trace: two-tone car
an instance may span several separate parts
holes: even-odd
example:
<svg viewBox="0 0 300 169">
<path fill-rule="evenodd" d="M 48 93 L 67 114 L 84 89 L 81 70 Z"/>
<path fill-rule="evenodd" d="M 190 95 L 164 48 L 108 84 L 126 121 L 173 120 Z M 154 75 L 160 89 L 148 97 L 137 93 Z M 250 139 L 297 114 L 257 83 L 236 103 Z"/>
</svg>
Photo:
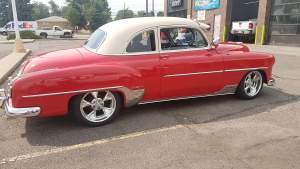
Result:
<svg viewBox="0 0 300 169">
<path fill-rule="evenodd" d="M 3 107 L 8 116 L 21 117 L 37 116 L 41 117 L 60 116 L 71 114 L 79 121 L 90 126 L 97 126 L 105 124 L 111 121 L 120 113 L 121 109 L 135 105 L 182 99 L 220 95 L 235 94 L 243 99 L 253 99 L 261 93 L 264 84 L 271 85 L 275 82 L 272 76 L 272 70 L 275 60 L 272 54 L 250 52 L 247 46 L 237 43 L 210 43 L 201 27 L 198 23 L 188 19 L 171 17 L 149 17 L 118 20 L 102 26 L 94 32 L 84 45 L 80 48 L 52 52 L 34 57 L 24 62 L 17 76 L 9 79 L 8 89 L 2 90 Z"/>
</svg>

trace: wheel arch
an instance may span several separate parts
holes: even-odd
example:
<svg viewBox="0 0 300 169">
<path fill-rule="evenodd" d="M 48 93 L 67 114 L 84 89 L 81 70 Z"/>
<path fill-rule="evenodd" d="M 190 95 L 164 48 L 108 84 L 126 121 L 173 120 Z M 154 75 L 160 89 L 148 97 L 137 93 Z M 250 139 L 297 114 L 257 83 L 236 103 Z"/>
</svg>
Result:
<svg viewBox="0 0 300 169">
<path fill-rule="evenodd" d="M 263 82 L 266 83 L 267 83 L 267 75 L 265 71 L 266 70 L 260 69 L 256 70 L 258 71 L 262 74 Z"/>
</svg>

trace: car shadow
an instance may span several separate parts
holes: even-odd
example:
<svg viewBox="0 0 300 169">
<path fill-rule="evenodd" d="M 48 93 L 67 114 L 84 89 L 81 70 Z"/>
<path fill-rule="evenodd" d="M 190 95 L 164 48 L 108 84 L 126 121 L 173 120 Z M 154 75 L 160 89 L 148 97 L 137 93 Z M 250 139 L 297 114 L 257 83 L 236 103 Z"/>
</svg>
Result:
<svg viewBox="0 0 300 169">
<path fill-rule="evenodd" d="M 30 118 L 26 120 L 26 128 L 25 132 L 22 136 L 26 138 L 31 145 L 63 146 L 66 146 L 102 139 L 153 129 L 164 127 L 169 127 L 180 124 L 197 124 L 242 118 L 248 116 L 252 116 L 256 114 L 264 112 L 289 103 L 298 101 L 300 96 L 291 95 L 284 92 L 279 89 L 266 87 L 258 98 L 251 100 L 243 100 L 237 99 L 234 95 L 210 97 L 176 101 L 149 104 L 136 106 L 123 110 L 121 114 L 111 123 L 104 126 L 93 128 L 78 125 L 76 122 L 68 117 L 59 117 L 42 119 L 38 118 Z"/>
</svg>

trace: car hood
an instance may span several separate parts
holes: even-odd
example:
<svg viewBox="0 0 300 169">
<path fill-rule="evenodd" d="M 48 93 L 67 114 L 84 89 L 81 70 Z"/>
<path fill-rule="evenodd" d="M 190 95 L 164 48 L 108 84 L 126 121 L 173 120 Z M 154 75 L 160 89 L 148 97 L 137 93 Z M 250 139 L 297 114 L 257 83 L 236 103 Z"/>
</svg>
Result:
<svg viewBox="0 0 300 169">
<path fill-rule="evenodd" d="M 37 56 L 35 56 L 32 58 L 23 63 L 23 65 L 21 69 L 21 73 L 23 74 L 41 71 L 52 69 L 58 69 L 71 67 L 76 66 L 83 64 L 83 58 L 81 54 L 78 49 L 69 49 L 67 50 L 63 50 L 52 52 L 51 52 Z"/>
<path fill-rule="evenodd" d="M 250 51 L 248 47 L 244 44 L 239 42 L 223 42 L 225 43 L 221 43 L 217 45 L 216 50 L 220 53 L 224 53 L 236 51 L 237 52 L 248 52 Z"/>
</svg>

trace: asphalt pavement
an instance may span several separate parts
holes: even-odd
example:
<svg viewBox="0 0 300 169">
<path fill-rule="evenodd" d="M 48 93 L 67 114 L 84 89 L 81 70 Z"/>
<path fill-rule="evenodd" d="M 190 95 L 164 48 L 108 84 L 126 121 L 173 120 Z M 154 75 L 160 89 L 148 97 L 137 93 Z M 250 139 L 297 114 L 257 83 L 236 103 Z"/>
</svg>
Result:
<svg viewBox="0 0 300 169">
<path fill-rule="evenodd" d="M 168 168 L 217 169 L 249 169 L 253 168 L 266 169 L 300 169 L 300 91 L 300 62 L 299 49 L 293 47 L 284 53 L 283 47 L 272 47 L 268 46 L 262 47 L 251 46 L 252 50 L 263 52 L 273 52 L 276 57 L 276 64 L 274 70 L 274 75 L 277 82 L 275 87 L 264 87 L 263 91 L 259 97 L 253 100 L 239 100 L 233 95 L 184 100 L 150 104 L 137 106 L 123 110 L 120 116 L 111 124 L 95 128 L 89 128 L 80 126 L 68 117 L 60 117 L 43 119 L 31 118 L 7 119 L 1 109 L 0 112 L 0 168 L 6 169 L 15 168 L 21 169 L 42 168 L 68 169 L 87 168 L 111 168 L 134 169 L 147 168 L 151 169 Z M 80 42 L 58 41 L 46 43 L 33 43 L 32 47 L 35 54 L 41 50 L 50 50 L 80 46 Z M 0 45 L 1 51 L 4 47 Z"/>
</svg>

